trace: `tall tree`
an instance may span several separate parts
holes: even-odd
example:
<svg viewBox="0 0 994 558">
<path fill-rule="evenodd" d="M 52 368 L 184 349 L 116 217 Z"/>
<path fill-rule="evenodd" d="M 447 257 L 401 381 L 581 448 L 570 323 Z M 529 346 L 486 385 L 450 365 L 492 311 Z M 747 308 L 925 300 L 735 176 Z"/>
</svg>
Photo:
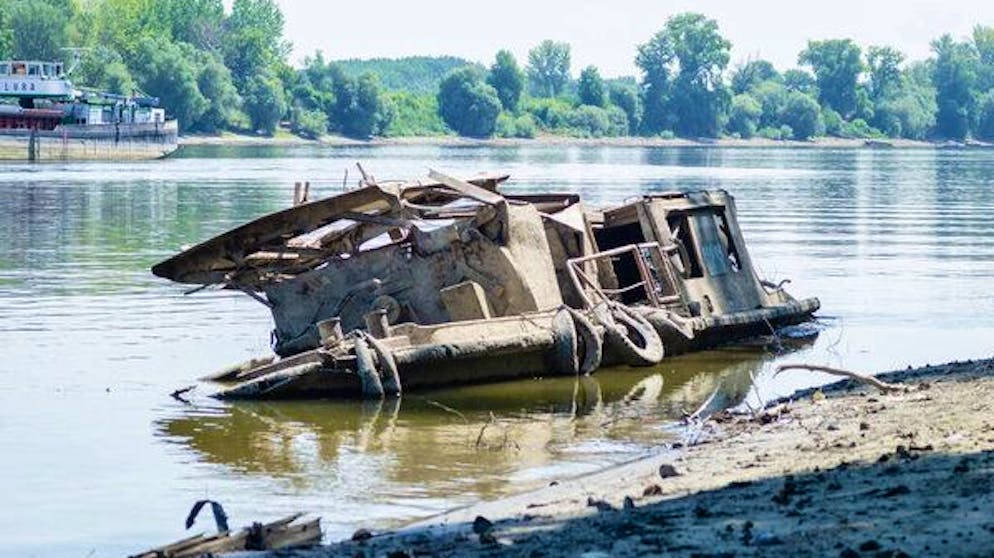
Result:
<svg viewBox="0 0 994 558">
<path fill-rule="evenodd" d="M 716 21 L 696 13 L 685 13 L 671 17 L 666 24 L 649 42 L 639 46 L 636 63 L 643 71 L 643 86 L 647 94 L 645 123 L 652 127 L 651 131 L 659 131 L 666 121 L 654 113 L 650 123 L 649 105 L 659 103 L 660 99 L 653 99 L 655 83 L 661 81 L 673 88 L 667 102 L 674 124 L 674 131 L 683 136 L 716 136 L 721 130 L 730 101 L 730 94 L 723 82 L 722 74 L 729 62 L 730 42 L 720 35 Z M 667 83 L 669 75 L 674 75 L 671 85 Z"/>
<path fill-rule="evenodd" d="M 15 0 L 4 5 L 4 23 L 9 26 L 11 55 L 16 58 L 43 60 L 58 60 L 62 58 L 61 48 L 68 46 L 68 31 L 69 13 L 52 3 L 39 0 Z"/>
<path fill-rule="evenodd" d="M 981 91 L 987 91 L 994 88 L 994 27 L 989 26 L 977 25 L 973 31 L 973 43 L 979 58 L 979 66 L 977 80 L 977 88 Z"/>
<path fill-rule="evenodd" d="M 797 68 L 793 68 L 786 71 L 782 74 L 783 85 L 790 91 L 796 91 L 807 94 L 818 98 L 819 90 L 816 79 L 808 71 Z"/>
<path fill-rule="evenodd" d="M 439 112 L 446 124 L 461 135 L 473 137 L 488 137 L 493 135 L 501 106 L 496 90 L 485 82 L 481 73 L 476 67 L 465 67 L 451 72 L 442 82 L 437 95 Z"/>
<path fill-rule="evenodd" d="M 672 85 L 671 81 L 674 71 L 675 55 L 670 34 L 665 29 L 656 34 L 647 42 L 637 47 L 636 64 L 642 72 L 641 87 L 643 114 L 641 125 L 642 133 L 655 134 L 672 128 L 673 120 L 669 107 Z"/>
<path fill-rule="evenodd" d="M 626 116 L 628 125 L 628 134 L 632 135 L 638 132 L 641 122 L 643 111 L 641 100 L 638 94 L 637 86 L 621 83 L 613 82 L 609 88 L 610 103 L 623 110 Z"/>
<path fill-rule="evenodd" d="M 495 63 L 491 66 L 486 82 L 495 89 L 504 109 L 516 113 L 524 86 L 524 75 L 512 53 L 507 50 L 500 50 L 496 56 Z"/>
<path fill-rule="evenodd" d="M 867 51 L 867 57 L 868 88 L 871 99 L 876 103 L 896 94 L 901 86 L 901 64 L 904 60 L 904 55 L 895 48 L 887 46 L 870 46 Z"/>
<path fill-rule="evenodd" d="M 188 43 L 202 50 L 214 51 L 220 49 L 222 42 L 223 27 L 225 18 L 223 0 L 170 0 L 166 2 L 156 2 L 152 5 L 158 12 L 158 16 L 162 18 L 168 27 L 172 37 L 176 40 Z"/>
<path fill-rule="evenodd" d="M 234 85 L 231 74 L 217 53 L 198 50 L 191 45 L 186 49 L 190 57 L 196 61 L 198 73 L 197 80 L 198 89 L 207 101 L 207 107 L 203 114 L 192 124 L 191 128 L 207 132 L 216 132 L 232 124 L 237 110 L 241 104 L 241 100 Z"/>
<path fill-rule="evenodd" d="M 144 91 L 161 98 L 162 104 L 176 117 L 181 130 L 186 130 L 203 115 L 209 107 L 208 101 L 200 92 L 197 81 L 197 69 L 194 62 L 180 46 L 163 38 L 146 37 L 137 46 L 135 65 L 138 84 Z"/>
<path fill-rule="evenodd" d="M 760 83 L 767 81 L 777 81 L 781 79 L 780 75 L 772 64 L 768 61 L 760 59 L 751 59 L 740 65 L 732 72 L 731 79 L 731 87 L 734 93 L 739 94 L 749 92 Z"/>
<path fill-rule="evenodd" d="M 989 141 L 994 141 L 994 88 L 981 95 L 978 101 L 978 113 L 976 133 L 976 137 Z"/>
<path fill-rule="evenodd" d="M 932 42 L 932 49 L 936 56 L 933 69 L 932 80 L 936 89 L 938 110 L 936 121 L 936 131 L 939 136 L 952 139 L 963 139 L 968 135 L 973 112 L 974 94 L 973 90 L 976 78 L 977 55 L 971 43 L 955 42 L 950 35 L 946 34 Z"/>
<path fill-rule="evenodd" d="M 824 124 L 822 120 L 821 111 L 817 101 L 808 95 L 795 91 L 789 94 L 781 112 L 780 119 L 783 124 L 790 127 L 794 140 L 807 140 L 814 136 L 821 135 L 824 131 Z"/>
<path fill-rule="evenodd" d="M 560 95 L 565 89 L 570 80 L 571 49 L 569 43 L 545 40 L 529 51 L 527 73 L 533 95 L 541 97 L 552 97 Z"/>
<path fill-rule="evenodd" d="M 597 68 L 591 65 L 587 67 L 581 72 L 578 84 L 578 96 L 581 104 L 600 107 L 606 106 L 607 100 L 604 83 Z"/>
<path fill-rule="evenodd" d="M 852 116 L 857 110 L 857 83 L 863 68 L 860 48 L 850 39 L 831 39 L 818 41 L 808 41 L 807 48 L 800 53 L 798 59 L 799 64 L 810 66 L 815 74 L 819 92 L 819 99 L 822 104 L 831 108 L 846 117 Z"/>
<path fill-rule="evenodd" d="M 236 84 L 241 90 L 250 79 L 267 71 L 272 72 L 275 64 L 283 62 L 290 48 L 283 39 L 284 17 L 273 0 L 234 0 L 231 13 L 224 22 L 223 51 L 225 62 L 231 71 Z"/>
</svg>

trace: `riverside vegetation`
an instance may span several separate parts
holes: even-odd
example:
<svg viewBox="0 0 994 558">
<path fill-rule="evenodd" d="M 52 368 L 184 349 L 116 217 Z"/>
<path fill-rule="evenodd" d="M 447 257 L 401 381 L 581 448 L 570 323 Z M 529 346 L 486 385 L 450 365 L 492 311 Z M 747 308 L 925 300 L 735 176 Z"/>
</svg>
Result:
<svg viewBox="0 0 994 558">
<path fill-rule="evenodd" d="M 307 139 L 333 133 L 354 138 L 457 135 L 482 138 L 551 135 L 578 137 L 642 136 L 646 137 L 808 139 L 819 136 L 929 140 L 994 140 L 994 27 L 977 25 L 970 38 L 958 39 L 946 34 L 934 40 L 930 59 L 911 62 L 891 46 L 861 46 L 849 39 L 811 40 L 797 58 L 798 67 L 781 71 L 763 59 L 748 59 L 730 67 L 730 42 L 722 36 L 715 21 L 695 12 L 673 15 L 633 53 L 640 75 L 605 79 L 594 65 L 584 68 L 574 80 L 569 44 L 547 40 L 531 49 L 523 66 L 506 50 L 499 51 L 490 67 L 453 57 L 413 57 L 393 59 L 332 61 L 318 51 L 298 68 L 291 68 L 282 12 L 272 0 L 234 0 L 227 11 L 222 0 L 0 0 L 0 56 L 7 58 L 61 59 L 67 46 L 84 46 L 83 63 L 73 76 L 78 83 L 125 95 L 136 89 L 160 97 L 186 133 L 215 133 L 227 130 L 272 135 L 283 125 Z"/>
</svg>

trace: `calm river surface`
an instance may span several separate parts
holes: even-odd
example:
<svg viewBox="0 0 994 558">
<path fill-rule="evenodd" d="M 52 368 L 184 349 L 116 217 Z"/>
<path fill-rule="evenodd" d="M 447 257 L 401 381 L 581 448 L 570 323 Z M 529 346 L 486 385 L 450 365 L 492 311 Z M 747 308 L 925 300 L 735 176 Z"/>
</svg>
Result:
<svg viewBox="0 0 994 558">
<path fill-rule="evenodd" d="M 0 164 L 0 556 L 116 556 L 180 538 L 185 515 L 194 501 L 206 497 L 223 502 L 234 527 L 300 510 L 320 514 L 330 537 L 346 536 L 359 526 L 425 516 L 448 508 L 526 489 L 645 454 L 661 442 L 682 436 L 671 421 L 718 390 L 720 404 L 735 405 L 747 397 L 770 397 L 825 379 L 799 373 L 772 378 L 772 367 L 788 359 L 874 371 L 994 354 L 994 151 L 538 147 L 491 148 L 405 147 L 367 148 L 188 148 L 176 158 L 148 163 Z M 423 177 L 429 165 L 456 175 L 496 169 L 512 173 L 507 191 L 578 191 L 594 204 L 617 202 L 638 194 L 679 189 L 726 188 L 736 195 L 749 248 L 761 274 L 775 281 L 789 277 L 792 294 L 822 298 L 818 340 L 777 354 L 759 344 L 668 359 L 654 369 L 604 369 L 575 390 L 572 380 L 534 380 L 405 396 L 400 404 L 366 405 L 346 402 L 218 403 L 198 393 L 187 406 L 168 395 L 204 373 L 268 352 L 270 321 L 266 308 L 243 295 L 216 291 L 183 296 L 184 287 L 154 278 L 147 269 L 174 251 L 289 203 L 294 180 L 310 180 L 318 195 L 335 193 L 356 160 L 379 178 Z M 213 528 L 205 517 L 195 529 Z"/>
</svg>

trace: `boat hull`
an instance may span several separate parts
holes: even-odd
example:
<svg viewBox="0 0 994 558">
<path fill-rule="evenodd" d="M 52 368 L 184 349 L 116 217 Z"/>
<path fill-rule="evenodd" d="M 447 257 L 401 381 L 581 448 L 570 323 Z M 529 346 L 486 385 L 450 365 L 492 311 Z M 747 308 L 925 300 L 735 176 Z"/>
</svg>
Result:
<svg viewBox="0 0 994 558">
<path fill-rule="evenodd" d="M 52 131 L 13 129 L 0 130 L 0 160 L 13 161 L 142 160 L 162 158 L 174 152 L 178 148 L 176 120 L 161 123 L 106 125 L 61 125 Z"/>
</svg>

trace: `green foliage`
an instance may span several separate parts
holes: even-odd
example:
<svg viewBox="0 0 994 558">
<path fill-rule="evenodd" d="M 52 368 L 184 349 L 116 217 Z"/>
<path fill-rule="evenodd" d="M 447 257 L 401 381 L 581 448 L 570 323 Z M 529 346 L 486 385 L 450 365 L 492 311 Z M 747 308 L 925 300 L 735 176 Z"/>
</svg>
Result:
<svg viewBox="0 0 994 558">
<path fill-rule="evenodd" d="M 135 82 L 122 57 L 119 53 L 107 47 L 99 46 L 85 56 L 73 76 L 75 83 L 81 86 L 94 88 L 116 94 L 125 95 L 131 94 L 136 86 Z"/>
<path fill-rule="evenodd" d="M 328 126 L 328 120 L 326 114 L 318 110 L 312 110 L 302 109 L 295 111 L 291 123 L 291 130 L 295 133 L 303 137 L 313 139 L 317 139 L 327 132 Z"/>
<path fill-rule="evenodd" d="M 978 91 L 987 91 L 994 88 L 994 27 L 981 25 L 976 25 L 973 31 L 973 46 L 978 55 L 979 67 L 977 71 L 977 75 L 976 86 Z"/>
<path fill-rule="evenodd" d="M 604 83 L 597 68 L 591 65 L 582 70 L 579 79 L 577 92 L 581 104 L 599 107 L 605 107 L 607 103 L 607 96 Z"/>
<path fill-rule="evenodd" d="M 533 138 L 537 135 L 538 126 L 533 116 L 528 113 L 516 116 L 508 112 L 502 112 L 498 117 L 496 124 L 495 136 L 506 138 Z"/>
<path fill-rule="evenodd" d="M 501 110 L 501 104 L 495 89 L 484 82 L 482 73 L 477 67 L 466 67 L 452 71 L 442 82 L 437 95 L 440 115 L 447 125 L 461 135 L 473 137 L 489 137 L 493 135 L 497 118 Z"/>
<path fill-rule="evenodd" d="M 897 93 L 901 84 L 901 74 L 900 65 L 904 60 L 904 55 L 894 48 L 885 46 L 870 46 L 867 51 L 867 60 L 868 86 L 870 98 L 875 102 L 879 102 Z"/>
<path fill-rule="evenodd" d="M 279 121 L 287 110 L 287 101 L 282 83 L 278 78 L 266 73 L 260 73 L 250 77 L 242 92 L 244 110 L 250 121 L 253 130 L 272 135 L 276 128 Z"/>
<path fill-rule="evenodd" d="M 976 137 L 989 141 L 994 141 L 994 89 L 988 91 L 979 98 L 978 105 L 978 121 L 976 131 Z"/>
<path fill-rule="evenodd" d="M 9 26 L 11 55 L 13 58 L 43 60 L 56 60 L 60 58 L 62 47 L 68 46 L 68 32 L 69 14 L 66 9 L 61 9 L 53 3 L 40 0 L 13 0 L 3 5 L 3 19 L 5 27 Z"/>
<path fill-rule="evenodd" d="M 780 75 L 771 63 L 765 60 L 757 59 L 755 60 L 750 60 L 736 68 L 731 75 L 731 89 L 736 94 L 740 94 L 748 92 L 752 90 L 761 83 L 768 81 L 772 81 L 776 82 L 782 79 Z"/>
<path fill-rule="evenodd" d="M 191 129 L 207 132 L 216 132 L 233 125 L 240 105 L 242 101 L 234 85 L 232 75 L 218 54 L 204 51 L 196 51 L 192 46 L 187 48 L 188 54 L 192 59 L 196 60 L 199 73 L 197 80 L 198 89 L 208 102 L 207 108 L 199 119 L 191 124 Z"/>
<path fill-rule="evenodd" d="M 156 11 L 156 18 L 160 19 L 167 28 L 169 33 L 174 40 L 187 43 L 201 50 L 212 52 L 220 49 L 224 40 L 224 6 L 221 0 L 170 0 L 155 2 L 152 6 Z"/>
<path fill-rule="evenodd" d="M 405 110 L 404 118 L 410 117 L 410 105 L 398 107 L 387 101 L 374 74 L 368 72 L 356 78 L 348 75 L 337 62 L 325 62 L 322 54 L 319 52 L 305 60 L 304 68 L 294 76 L 295 82 L 291 88 L 294 102 L 306 110 L 319 110 L 326 115 L 331 130 L 350 137 L 365 138 L 384 133 L 389 129 L 391 119 L 395 117 L 397 108 Z M 414 125 L 409 118 L 401 126 Z"/>
<path fill-rule="evenodd" d="M 902 84 L 900 93 L 894 98 L 886 102 L 887 106 L 896 116 L 900 122 L 902 137 L 914 139 L 925 139 L 930 132 L 935 127 L 937 110 L 936 90 L 931 81 L 932 70 L 929 63 L 919 62 L 910 65 L 902 74 Z"/>
<path fill-rule="evenodd" d="M 643 72 L 643 86 L 646 111 L 643 120 L 643 128 L 650 132 L 656 132 L 667 127 L 672 121 L 674 130 L 680 135 L 714 137 L 720 132 L 730 101 L 730 94 L 722 79 L 722 74 L 728 63 L 731 44 L 719 33 L 716 21 L 695 13 L 684 13 L 671 17 L 662 30 L 638 48 L 636 63 Z"/>
<path fill-rule="evenodd" d="M 733 98 L 727 129 L 731 133 L 736 134 L 741 138 L 748 139 L 755 135 L 763 109 L 761 104 L 749 94 L 744 93 L 737 95 Z"/>
<path fill-rule="evenodd" d="M 197 68 L 180 46 L 163 38 L 146 37 L 138 45 L 135 59 L 136 77 L 140 88 L 149 93 L 160 97 L 162 102 L 178 120 L 182 131 L 186 130 L 208 110 L 209 102 L 200 92 L 197 81 Z"/>
<path fill-rule="evenodd" d="M 625 113 L 628 124 L 628 134 L 633 135 L 638 131 L 642 116 L 642 106 L 636 85 L 615 82 L 610 85 L 609 94 L 611 104 L 619 108 Z"/>
<path fill-rule="evenodd" d="M 841 133 L 841 137 L 850 138 L 878 138 L 883 137 L 883 133 L 869 125 L 865 120 L 856 118 L 850 122 L 844 122 Z"/>
<path fill-rule="evenodd" d="M 818 86 L 815 77 L 805 70 L 795 68 L 787 70 L 783 73 L 782 78 L 783 84 L 788 91 L 797 91 L 817 98 L 819 93 Z"/>
<path fill-rule="evenodd" d="M 380 133 L 388 127 L 390 114 L 381 98 L 377 77 L 373 74 L 364 74 L 358 78 L 353 105 L 351 108 L 348 121 L 343 126 L 346 134 L 354 137 L 367 138 Z"/>
<path fill-rule="evenodd" d="M 474 64 L 462 58 L 451 56 L 411 56 L 399 58 L 348 59 L 335 61 L 336 65 L 348 76 L 355 78 L 367 73 L 377 75 L 382 90 L 392 92 L 404 91 L 420 95 L 435 95 L 442 80 L 452 70 Z"/>
<path fill-rule="evenodd" d="M 276 65 L 284 62 L 290 46 L 282 39 L 284 18 L 274 0 L 234 0 L 231 13 L 224 23 L 225 32 L 222 48 L 225 64 L 230 70 L 236 85 L 246 98 L 255 97 L 264 89 L 269 87 L 268 81 L 275 77 L 273 73 Z M 251 88 L 252 92 L 243 91 L 244 88 Z"/>
<path fill-rule="evenodd" d="M 819 92 L 818 97 L 821 103 L 832 108 L 844 116 L 853 114 L 856 109 L 856 88 L 859 76 L 863 70 L 860 48 L 850 39 L 832 39 L 819 41 L 808 41 L 808 47 L 798 55 L 798 62 L 811 67 L 814 72 Z"/>
<path fill-rule="evenodd" d="M 971 44 L 955 41 L 947 34 L 932 42 L 932 48 L 936 56 L 933 72 L 932 80 L 937 92 L 938 108 L 936 123 L 936 132 L 941 137 L 955 139 L 964 139 L 969 133 L 974 101 L 973 87 L 976 79 L 977 55 Z"/>
<path fill-rule="evenodd" d="M 751 94 L 760 104 L 762 110 L 758 125 L 760 128 L 775 127 L 779 120 L 781 111 L 786 103 L 789 90 L 782 84 L 772 80 L 763 82 L 754 87 Z"/>
<path fill-rule="evenodd" d="M 386 92 L 384 101 L 389 105 L 392 116 L 383 134 L 392 137 L 419 136 L 438 136 L 452 134 L 439 115 L 437 99 L 435 95 L 416 94 L 412 92 Z"/>
<path fill-rule="evenodd" d="M 567 100 L 560 98 L 541 98 L 527 97 L 522 104 L 523 110 L 532 115 L 543 129 L 549 131 L 565 131 L 569 126 L 569 116 L 573 109 L 572 103 Z"/>
<path fill-rule="evenodd" d="M 486 82 L 495 89 L 503 107 L 507 111 L 516 112 L 523 92 L 525 79 L 524 72 L 520 69 L 514 56 L 508 50 L 500 50 L 496 56 L 495 63 L 491 66 Z"/>
<path fill-rule="evenodd" d="M 563 93 L 570 80 L 570 67 L 571 61 L 570 44 L 549 40 L 545 40 L 529 51 L 528 58 L 527 74 L 532 94 L 541 97 L 554 97 Z"/>
<path fill-rule="evenodd" d="M 621 109 L 614 107 L 607 109 L 590 105 L 582 105 L 569 111 L 566 115 L 568 129 L 572 135 L 577 135 L 583 137 L 597 138 L 623 135 L 627 133 L 628 126 L 627 117 Z"/>
<path fill-rule="evenodd" d="M 808 138 L 821 133 L 850 137 L 991 138 L 994 109 L 994 27 L 977 25 L 967 41 L 943 36 L 931 43 L 935 58 L 905 65 L 903 53 L 889 46 L 868 46 L 863 63 L 861 49 L 850 39 L 811 41 L 797 59 L 805 68 L 779 73 L 768 60 L 748 60 L 726 76 L 730 47 L 714 21 L 694 12 L 675 15 L 635 53 L 640 77 L 603 80 L 594 67 L 584 68 L 577 83 L 570 80 L 570 45 L 546 40 L 531 50 L 525 73 L 509 51 L 499 51 L 483 82 L 484 68 L 450 56 L 327 62 L 319 53 L 296 71 L 287 64 L 289 45 L 283 36 L 284 19 L 275 0 L 0 0 L 0 56 L 65 60 L 64 46 L 86 46 L 86 53 L 72 80 L 78 85 L 126 95 L 137 90 L 160 98 L 168 113 L 179 118 L 182 130 L 211 132 L 248 127 L 270 133 L 288 116 L 295 132 L 312 138 L 327 131 L 363 138 L 378 135 L 441 135 L 455 131 L 476 136 L 532 137 L 541 131 L 595 137 L 639 133 L 656 136 L 711 137 L 723 132 L 743 136 Z M 522 97 L 527 81 L 534 97 Z M 475 70 L 454 72 L 469 65 Z"/>
<path fill-rule="evenodd" d="M 842 128 L 845 123 L 840 114 L 829 107 L 822 107 L 822 118 L 824 125 L 826 135 L 836 137 L 840 137 L 842 132 Z"/>
<path fill-rule="evenodd" d="M 796 91 L 790 93 L 781 111 L 780 120 L 783 126 L 790 126 L 792 139 L 807 140 L 813 137 L 824 133 L 824 125 L 821 115 L 821 109 L 816 100 L 808 95 Z"/>
<path fill-rule="evenodd" d="M 793 132 L 788 125 L 784 131 L 781 127 L 763 127 L 757 131 L 757 136 L 766 139 L 775 140 L 788 139 L 793 136 Z"/>
<path fill-rule="evenodd" d="M 643 112 L 640 128 L 644 133 L 651 135 L 672 128 L 673 120 L 670 110 L 671 84 L 675 55 L 668 31 L 664 29 L 655 35 L 647 42 L 637 47 L 636 64 L 642 72 L 641 84 Z"/>
</svg>

